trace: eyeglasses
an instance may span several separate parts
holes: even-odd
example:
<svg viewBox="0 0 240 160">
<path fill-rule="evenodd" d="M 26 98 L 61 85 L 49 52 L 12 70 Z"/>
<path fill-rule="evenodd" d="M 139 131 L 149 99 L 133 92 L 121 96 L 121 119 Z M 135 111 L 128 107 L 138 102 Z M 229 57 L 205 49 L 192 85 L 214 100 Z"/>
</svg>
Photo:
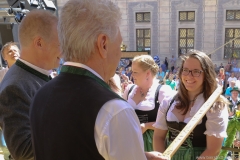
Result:
<svg viewBox="0 0 240 160">
<path fill-rule="evenodd" d="M 194 77 L 199 77 L 203 71 L 201 70 L 196 69 L 192 70 L 190 70 L 186 68 L 182 68 L 182 75 L 183 75 L 187 76 L 191 71 L 191 75 Z"/>
</svg>

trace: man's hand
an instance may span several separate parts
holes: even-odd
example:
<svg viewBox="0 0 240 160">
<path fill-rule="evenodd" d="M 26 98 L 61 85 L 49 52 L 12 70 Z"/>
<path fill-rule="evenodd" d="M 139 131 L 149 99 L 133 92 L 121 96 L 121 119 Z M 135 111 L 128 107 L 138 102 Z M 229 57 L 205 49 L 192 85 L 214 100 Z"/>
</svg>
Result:
<svg viewBox="0 0 240 160">
<path fill-rule="evenodd" d="M 171 160 L 169 159 L 168 158 L 163 156 L 162 153 L 155 151 L 151 151 L 153 152 L 145 152 L 145 154 L 147 158 L 147 160 Z"/>
</svg>

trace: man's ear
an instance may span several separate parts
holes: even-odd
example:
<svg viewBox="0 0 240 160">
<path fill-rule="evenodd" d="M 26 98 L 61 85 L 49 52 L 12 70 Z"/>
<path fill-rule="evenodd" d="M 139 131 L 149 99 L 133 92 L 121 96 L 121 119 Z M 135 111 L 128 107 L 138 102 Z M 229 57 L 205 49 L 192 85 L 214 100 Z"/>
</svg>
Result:
<svg viewBox="0 0 240 160">
<path fill-rule="evenodd" d="M 34 38 L 33 43 L 36 48 L 42 48 L 43 44 L 43 39 L 40 37 L 38 36 Z"/>
<path fill-rule="evenodd" d="M 97 39 L 97 48 L 101 57 L 104 58 L 108 57 L 107 56 L 108 46 L 108 39 L 106 35 L 104 34 L 100 34 Z"/>
</svg>

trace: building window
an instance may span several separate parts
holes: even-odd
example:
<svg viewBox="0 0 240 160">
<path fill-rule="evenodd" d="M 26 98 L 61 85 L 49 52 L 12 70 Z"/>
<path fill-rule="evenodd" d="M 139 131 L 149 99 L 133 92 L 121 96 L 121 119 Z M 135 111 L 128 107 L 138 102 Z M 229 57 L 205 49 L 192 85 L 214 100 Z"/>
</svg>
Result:
<svg viewBox="0 0 240 160">
<path fill-rule="evenodd" d="M 137 29 L 136 32 L 136 45 L 137 51 L 149 51 L 150 53 L 151 41 L 151 34 L 150 29 Z"/>
<path fill-rule="evenodd" d="M 235 58 L 240 58 L 240 28 L 226 28 L 225 31 L 225 43 L 229 42 L 232 39 L 236 38 L 235 40 L 234 40 L 231 42 L 225 45 L 224 52 L 224 58 L 226 58 L 226 59 L 234 57 Z M 235 37 L 239 37 L 237 38 Z"/>
<path fill-rule="evenodd" d="M 179 14 L 179 21 L 195 21 L 195 11 L 180 11 Z"/>
<path fill-rule="evenodd" d="M 180 28 L 179 31 L 179 56 L 180 56 L 186 53 L 191 49 L 194 49 L 194 28 Z"/>
<path fill-rule="evenodd" d="M 229 21 L 240 21 L 240 10 L 227 10 L 226 13 L 226 20 Z"/>
<path fill-rule="evenodd" d="M 150 12 L 139 12 L 141 13 L 136 13 L 136 22 L 150 22 Z"/>
</svg>

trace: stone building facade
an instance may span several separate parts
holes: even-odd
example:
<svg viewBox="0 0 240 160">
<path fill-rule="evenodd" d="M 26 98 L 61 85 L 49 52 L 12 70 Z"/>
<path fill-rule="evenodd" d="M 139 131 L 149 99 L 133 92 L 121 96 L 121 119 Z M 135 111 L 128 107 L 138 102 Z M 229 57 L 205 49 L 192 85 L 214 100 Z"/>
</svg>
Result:
<svg viewBox="0 0 240 160">
<path fill-rule="evenodd" d="M 233 57 L 240 58 L 240 0 L 110 0 L 115 3 L 120 7 L 122 14 L 122 20 L 121 31 L 123 39 L 123 44 L 127 45 L 127 51 L 139 51 L 139 46 L 143 46 L 146 50 L 150 50 L 151 56 L 158 55 L 162 61 L 166 57 L 170 58 L 173 56 L 178 57 L 183 54 L 188 50 L 193 48 L 210 54 L 213 61 L 218 65 L 221 63 L 226 64 L 229 57 Z M 224 47 L 218 48 L 222 46 L 229 40 L 235 38 L 237 38 L 226 46 L 229 48 Z M 141 35 L 145 33 L 145 37 Z"/>
<path fill-rule="evenodd" d="M 120 7 L 122 14 L 121 32 L 123 39 L 123 44 L 127 46 L 126 51 L 148 51 L 152 56 L 157 55 L 160 57 L 161 61 L 166 57 L 170 58 L 173 56 L 178 57 L 190 49 L 196 49 L 211 54 L 211 57 L 214 62 L 219 65 L 221 63 L 226 64 L 229 57 L 235 57 L 240 60 L 240 38 L 236 38 L 240 36 L 240 0 L 110 0 Z M 52 0 L 58 8 L 58 13 L 56 12 L 57 15 L 67 0 Z M 0 0 L 0 5 L 3 9 L 9 7 L 6 0 Z M 3 17 L 7 15 L 6 10 L 0 9 L 0 24 Z M 235 40 L 223 47 L 224 44 L 235 37 Z M 13 35 L 16 35 L 17 30 L 14 30 Z M 15 36 L 14 40 L 17 40 Z"/>
</svg>

